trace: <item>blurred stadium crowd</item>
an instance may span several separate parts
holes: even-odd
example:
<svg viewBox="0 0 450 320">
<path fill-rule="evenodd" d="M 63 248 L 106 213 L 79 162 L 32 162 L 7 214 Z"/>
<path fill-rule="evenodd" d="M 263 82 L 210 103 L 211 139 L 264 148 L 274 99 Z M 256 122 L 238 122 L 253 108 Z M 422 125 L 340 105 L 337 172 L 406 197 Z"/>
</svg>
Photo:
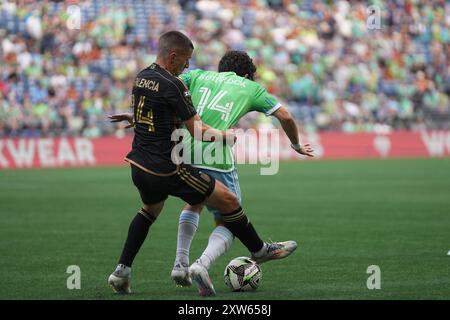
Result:
<svg viewBox="0 0 450 320">
<path fill-rule="evenodd" d="M 159 34 L 172 29 L 182 30 L 192 38 L 196 47 L 190 67 L 216 70 L 219 59 L 227 49 L 247 50 L 258 67 L 258 80 L 287 105 L 306 131 L 335 130 L 349 132 L 368 132 L 399 129 L 450 128 L 450 5 L 448 1 L 406 0 L 378 1 L 249 0 L 191 1 L 135 0 L 113 1 L 3 1 L 0 10 L 0 136 L 43 136 L 76 135 L 95 137 L 124 131 L 108 123 L 105 114 L 129 111 L 131 86 L 135 74 L 154 60 Z M 381 9 L 381 29 L 367 29 L 368 9 L 372 4 Z M 254 126 L 271 120 L 256 115 L 245 119 L 242 126 Z M 81 12 L 80 29 L 76 28 L 76 8 Z"/>
</svg>

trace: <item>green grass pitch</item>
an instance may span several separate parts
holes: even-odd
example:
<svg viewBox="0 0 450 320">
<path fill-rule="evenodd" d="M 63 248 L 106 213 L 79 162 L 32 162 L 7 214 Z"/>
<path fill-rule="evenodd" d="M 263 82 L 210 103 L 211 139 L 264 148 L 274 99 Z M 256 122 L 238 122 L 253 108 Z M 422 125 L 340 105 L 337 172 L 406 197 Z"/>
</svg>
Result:
<svg viewBox="0 0 450 320">
<path fill-rule="evenodd" d="M 299 244 L 297 251 L 288 259 L 262 264 L 263 276 L 260 288 L 254 293 L 233 293 L 228 291 L 223 281 L 223 269 L 232 257 L 249 255 L 240 241 L 235 241 L 232 249 L 213 266 L 210 273 L 217 291 L 217 299 L 450 299 L 450 223 L 450 159 L 434 160 L 309 161 L 281 163 L 279 175 L 261 177 L 257 166 L 241 166 L 239 170 L 244 208 L 262 237 L 276 241 L 295 239 Z M 3 274 L 0 299 L 199 299 L 195 288 L 176 288 L 169 277 L 175 253 L 178 215 L 183 202 L 177 199 L 169 199 L 163 212 L 151 229 L 148 238 L 136 259 L 133 269 L 132 296 L 118 296 L 113 294 L 105 281 L 116 265 L 131 220 L 140 206 L 138 195 L 131 181 L 129 167 L 106 168 L 0 171 L 0 250 Z M 205 246 L 213 224 L 212 216 L 204 210 L 191 252 L 191 261 L 199 256 Z M 81 269 L 81 290 L 68 290 L 66 286 L 68 265 L 78 265 Z M 376 264 L 381 268 L 381 290 L 367 290 L 367 267 Z"/>
</svg>

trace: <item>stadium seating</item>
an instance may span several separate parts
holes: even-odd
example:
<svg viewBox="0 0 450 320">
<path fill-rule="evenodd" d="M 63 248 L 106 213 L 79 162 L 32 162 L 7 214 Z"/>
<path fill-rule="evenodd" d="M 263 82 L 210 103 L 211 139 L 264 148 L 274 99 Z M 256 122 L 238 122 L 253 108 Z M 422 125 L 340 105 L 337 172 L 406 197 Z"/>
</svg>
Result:
<svg viewBox="0 0 450 320">
<path fill-rule="evenodd" d="M 445 15 L 449 5 L 447 1 L 391 1 L 387 6 L 380 2 L 381 14 L 381 30 L 367 30 L 367 8 L 374 2 L 245 0 L 235 1 L 194 1 L 130 0 L 118 1 L 78 1 L 20 2 L 4 1 L 0 9 L 0 137 L 29 136 L 96 136 L 113 134 L 118 129 L 105 119 L 105 114 L 129 110 L 129 97 L 133 76 L 154 59 L 157 38 L 162 32 L 172 29 L 183 30 L 193 39 L 196 47 L 190 68 L 216 69 L 218 60 L 227 49 L 247 50 L 258 64 L 258 80 L 288 106 L 307 131 L 328 130 L 351 132 L 372 131 L 381 123 L 395 129 L 450 128 L 450 71 L 447 51 L 450 44 L 449 20 Z M 81 29 L 70 30 L 67 26 L 69 5 L 77 5 L 81 14 Z M 244 125 L 258 125 L 258 117 L 250 118 Z"/>
</svg>

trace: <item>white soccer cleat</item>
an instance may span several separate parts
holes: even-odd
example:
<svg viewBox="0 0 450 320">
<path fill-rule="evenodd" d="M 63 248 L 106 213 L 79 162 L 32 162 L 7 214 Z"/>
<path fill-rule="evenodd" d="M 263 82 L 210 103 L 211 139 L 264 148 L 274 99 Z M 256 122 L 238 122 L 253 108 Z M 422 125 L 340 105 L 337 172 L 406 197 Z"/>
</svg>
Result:
<svg viewBox="0 0 450 320">
<path fill-rule="evenodd" d="M 172 271 L 171 273 L 171 277 L 175 282 L 177 287 L 189 287 L 192 285 L 192 281 L 191 277 L 189 273 L 189 266 L 182 263 L 179 263 L 174 266 Z"/>
<path fill-rule="evenodd" d="M 267 243 L 267 250 L 264 255 L 260 257 L 256 257 L 252 254 L 252 260 L 259 264 L 266 262 L 270 260 L 282 259 L 289 256 L 295 251 L 297 247 L 297 243 L 294 241 L 284 241 L 286 242 L 281 242 Z"/>
<path fill-rule="evenodd" d="M 197 284 L 198 289 L 200 297 L 201 296 L 214 296 L 217 294 L 216 293 L 211 280 L 208 273 L 207 269 L 201 264 L 197 261 L 193 263 L 189 269 L 189 271 L 193 281 Z"/>
<path fill-rule="evenodd" d="M 118 265 L 115 271 L 110 275 L 108 279 L 108 283 L 111 287 L 114 292 L 117 293 L 123 294 L 127 294 L 131 293 L 131 268 L 127 267 L 123 265 Z"/>
</svg>

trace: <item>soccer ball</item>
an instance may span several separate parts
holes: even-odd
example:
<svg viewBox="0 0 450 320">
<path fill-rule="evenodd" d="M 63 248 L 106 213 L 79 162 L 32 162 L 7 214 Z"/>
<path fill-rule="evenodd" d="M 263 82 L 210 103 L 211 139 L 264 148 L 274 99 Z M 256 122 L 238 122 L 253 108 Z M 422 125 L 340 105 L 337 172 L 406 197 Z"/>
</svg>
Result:
<svg viewBox="0 0 450 320">
<path fill-rule="evenodd" d="M 233 291 L 253 291 L 257 289 L 259 285 L 260 281 L 262 277 L 262 272 L 260 266 L 256 264 L 256 262 L 247 257 L 238 257 L 233 259 L 232 259 L 226 267 L 224 273 L 224 279 L 227 286 Z"/>
</svg>

